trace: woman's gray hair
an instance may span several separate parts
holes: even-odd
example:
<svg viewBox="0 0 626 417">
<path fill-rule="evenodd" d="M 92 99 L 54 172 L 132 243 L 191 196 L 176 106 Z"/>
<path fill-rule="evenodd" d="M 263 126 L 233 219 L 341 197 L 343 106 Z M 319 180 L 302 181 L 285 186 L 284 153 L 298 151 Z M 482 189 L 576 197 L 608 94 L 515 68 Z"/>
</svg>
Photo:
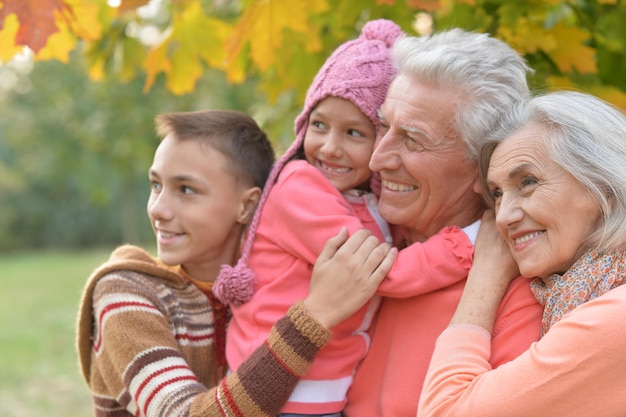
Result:
<svg viewBox="0 0 626 417">
<path fill-rule="evenodd" d="M 423 83 L 457 92 L 459 100 L 453 127 L 467 146 L 466 154 L 470 161 L 477 161 L 480 148 L 485 137 L 495 126 L 498 119 L 516 102 L 530 96 L 526 75 L 532 71 L 521 56 L 507 44 L 488 35 L 464 31 L 459 28 L 434 34 L 430 36 L 412 37 L 405 36 L 396 41 L 393 53 L 398 72 Z"/>
<path fill-rule="evenodd" d="M 549 153 L 553 160 L 579 181 L 597 200 L 603 215 L 602 223 L 586 242 L 590 246 L 602 251 L 615 249 L 626 244 L 626 115 L 610 104 L 589 94 L 570 91 L 561 91 L 538 96 L 532 99 L 521 102 L 500 122 L 498 129 L 494 131 L 481 151 L 479 168 L 483 189 L 490 158 L 498 143 L 526 126 L 538 124 L 544 128 L 544 139 Z"/>
</svg>

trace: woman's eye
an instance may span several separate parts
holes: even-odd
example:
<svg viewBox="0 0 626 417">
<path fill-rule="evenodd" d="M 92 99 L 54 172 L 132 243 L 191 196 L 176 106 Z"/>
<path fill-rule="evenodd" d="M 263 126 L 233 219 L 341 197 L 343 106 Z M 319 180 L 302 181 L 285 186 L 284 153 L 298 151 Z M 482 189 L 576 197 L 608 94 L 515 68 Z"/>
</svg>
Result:
<svg viewBox="0 0 626 417">
<path fill-rule="evenodd" d="M 502 192 L 500 189 L 496 188 L 497 189 L 492 189 L 490 192 L 492 199 L 495 200 L 500 199 L 498 198 L 502 197 Z"/>
<path fill-rule="evenodd" d="M 158 192 L 160 191 L 162 187 L 161 184 L 155 181 L 151 181 L 150 184 L 150 189 L 154 192 Z"/>
<path fill-rule="evenodd" d="M 521 188 L 531 186 L 537 184 L 538 180 L 537 182 L 536 178 L 529 176 L 524 176 L 520 181 Z"/>
</svg>

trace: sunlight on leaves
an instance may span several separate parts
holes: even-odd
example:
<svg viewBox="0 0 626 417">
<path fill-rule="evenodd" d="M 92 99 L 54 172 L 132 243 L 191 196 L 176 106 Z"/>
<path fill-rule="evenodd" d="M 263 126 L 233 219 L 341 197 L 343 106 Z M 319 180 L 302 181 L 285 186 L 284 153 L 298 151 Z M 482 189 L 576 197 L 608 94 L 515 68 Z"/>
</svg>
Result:
<svg viewBox="0 0 626 417">
<path fill-rule="evenodd" d="M 587 31 L 578 27 L 567 27 L 562 24 L 558 24 L 553 28 L 551 32 L 554 37 L 557 46 L 553 48 L 542 48 L 553 60 L 558 67 L 563 72 L 568 72 L 574 69 L 581 73 L 593 73 L 597 72 L 595 61 L 595 50 L 584 44 L 591 36 Z"/>
<path fill-rule="evenodd" d="M 15 44 L 15 38 L 19 28 L 19 24 L 16 14 L 11 14 L 5 18 L 3 27 L 0 31 L 0 62 L 7 62 L 23 49 L 22 47 Z"/>
</svg>

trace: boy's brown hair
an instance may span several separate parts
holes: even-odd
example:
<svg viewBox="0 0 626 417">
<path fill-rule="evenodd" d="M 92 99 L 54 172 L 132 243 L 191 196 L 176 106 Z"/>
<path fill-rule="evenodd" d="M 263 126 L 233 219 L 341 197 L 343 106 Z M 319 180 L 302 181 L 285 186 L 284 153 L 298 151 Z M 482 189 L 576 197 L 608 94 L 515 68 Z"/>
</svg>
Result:
<svg viewBox="0 0 626 417">
<path fill-rule="evenodd" d="M 197 140 L 214 148 L 224 155 L 230 163 L 229 166 L 237 180 L 263 189 L 275 159 L 274 151 L 265 133 L 251 117 L 242 112 L 227 110 L 202 110 L 204 111 L 178 112 L 158 115 L 155 120 L 157 134 L 162 138 L 170 134 L 177 140 Z"/>
</svg>

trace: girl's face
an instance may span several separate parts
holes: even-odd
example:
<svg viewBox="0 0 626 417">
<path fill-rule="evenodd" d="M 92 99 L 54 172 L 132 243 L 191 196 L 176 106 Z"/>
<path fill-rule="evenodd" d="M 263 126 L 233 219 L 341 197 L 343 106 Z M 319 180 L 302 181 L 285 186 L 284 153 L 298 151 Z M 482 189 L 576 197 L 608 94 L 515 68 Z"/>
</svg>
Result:
<svg viewBox="0 0 626 417">
<path fill-rule="evenodd" d="M 371 121 L 350 101 L 335 97 L 327 97 L 318 103 L 311 113 L 304 139 L 304 150 L 307 161 L 318 169 L 341 193 L 354 188 L 367 189 L 371 172 L 368 165 L 376 138 L 376 131 Z"/>
<path fill-rule="evenodd" d="M 531 124 L 513 134 L 497 146 L 491 158 L 487 178 L 488 186 L 495 200 L 496 224 L 507 242 L 523 276 L 530 277 L 546 277 L 554 273 L 565 273 L 584 252 L 587 237 L 598 227 L 601 214 L 599 203 L 586 188 L 552 159 L 545 145 L 545 131 L 540 124 Z"/>
<path fill-rule="evenodd" d="M 156 238 L 159 259 L 169 265 L 181 265 L 193 277 L 199 280 L 210 281 L 216 279 L 221 263 L 231 263 L 238 247 L 242 223 L 247 222 L 246 212 L 251 189 L 241 185 L 228 167 L 228 162 L 221 152 L 196 140 L 177 140 L 169 134 L 160 144 L 155 153 L 153 163 L 149 173 L 151 188 L 147 209 Z"/>
</svg>

